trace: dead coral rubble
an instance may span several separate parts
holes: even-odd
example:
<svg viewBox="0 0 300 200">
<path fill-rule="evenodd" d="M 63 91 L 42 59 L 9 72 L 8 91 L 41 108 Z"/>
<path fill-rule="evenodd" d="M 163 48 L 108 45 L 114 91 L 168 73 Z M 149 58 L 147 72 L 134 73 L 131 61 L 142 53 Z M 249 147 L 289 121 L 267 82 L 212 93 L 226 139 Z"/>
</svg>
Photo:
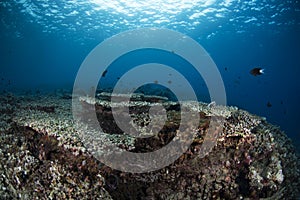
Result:
<svg viewBox="0 0 300 200">
<path fill-rule="evenodd" d="M 262 118 L 252 115 L 247 112 L 233 107 L 215 106 L 209 107 L 203 103 L 199 103 L 199 108 L 189 108 L 198 109 L 200 120 L 197 134 L 187 152 L 182 155 L 172 164 L 157 171 L 140 174 L 127 173 L 114 170 L 100 163 L 87 151 L 78 137 L 79 133 L 72 120 L 71 100 L 57 96 L 42 96 L 38 98 L 26 96 L 14 96 L 10 95 L 0 97 L 1 122 L 0 137 L 0 199 L 32 199 L 39 198 L 62 199 L 78 198 L 89 199 L 212 199 L 294 199 L 299 197 L 300 179 L 300 164 L 290 140 L 279 128 L 268 123 Z M 169 102 L 162 98 L 140 95 L 132 100 L 131 111 L 135 122 L 140 125 L 146 124 L 150 121 L 146 114 L 151 105 L 159 102 L 165 106 L 168 119 L 163 128 L 155 137 L 150 138 L 131 139 L 123 136 L 123 132 L 117 127 L 112 116 L 111 106 L 127 106 L 123 103 L 111 105 L 108 98 L 102 97 L 95 100 L 81 98 L 83 105 L 94 103 L 100 125 L 104 127 L 109 142 L 114 142 L 124 149 L 134 152 L 148 152 L 158 149 L 167 144 L 176 134 L 180 121 L 180 106 L 173 102 Z M 218 136 L 216 144 L 210 153 L 203 158 L 199 159 L 199 150 L 207 133 L 212 116 L 225 118 L 225 122 L 222 131 Z"/>
</svg>

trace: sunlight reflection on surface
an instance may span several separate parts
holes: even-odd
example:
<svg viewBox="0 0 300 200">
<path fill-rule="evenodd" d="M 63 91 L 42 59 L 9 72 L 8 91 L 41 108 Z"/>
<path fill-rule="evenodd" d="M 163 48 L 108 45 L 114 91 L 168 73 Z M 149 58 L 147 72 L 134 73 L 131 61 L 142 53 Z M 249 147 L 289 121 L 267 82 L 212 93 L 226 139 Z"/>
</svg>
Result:
<svg viewBox="0 0 300 200">
<path fill-rule="evenodd" d="M 164 13 L 173 14 L 177 14 L 185 10 L 193 8 L 195 5 L 199 5 L 202 7 L 207 7 L 215 3 L 217 1 L 215 0 L 151 0 L 147 1 L 127 0 L 114 1 L 106 0 L 90 0 L 90 2 L 96 5 L 102 9 L 113 9 L 120 13 L 129 14 L 128 12 L 131 11 L 140 12 L 140 11 L 146 14 Z M 224 4 L 229 5 L 232 0 L 226 0 Z"/>
<path fill-rule="evenodd" d="M 14 36 L 22 38 L 24 35 L 24 31 L 29 24 L 39 25 L 43 33 L 55 33 L 66 39 L 72 37 L 75 41 L 99 40 L 106 38 L 123 31 L 145 27 L 155 27 L 166 28 L 190 34 L 192 30 L 201 33 L 199 37 L 209 39 L 213 38 L 217 35 L 228 32 L 236 34 L 244 34 L 258 27 L 263 27 L 276 33 L 284 27 L 290 27 L 299 25 L 299 22 L 295 20 L 300 14 L 299 5 L 298 1 L 250 0 L 152 0 L 145 1 L 139 0 L 82 0 L 48 1 L 38 0 L 34 1 L 30 0 L 2 0 L 0 3 L 0 11 L 1 24 L 4 28 L 15 32 Z"/>
</svg>

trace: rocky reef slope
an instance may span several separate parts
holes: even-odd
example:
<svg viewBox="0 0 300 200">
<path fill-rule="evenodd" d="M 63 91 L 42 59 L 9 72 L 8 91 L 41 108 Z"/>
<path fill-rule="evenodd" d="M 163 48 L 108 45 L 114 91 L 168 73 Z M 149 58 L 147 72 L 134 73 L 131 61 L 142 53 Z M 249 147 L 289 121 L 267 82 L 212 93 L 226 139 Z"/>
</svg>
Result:
<svg viewBox="0 0 300 200">
<path fill-rule="evenodd" d="M 0 109 L 1 113 L 0 126 L 0 199 L 68 199 L 72 198 L 93 199 L 261 199 L 294 199 L 299 197 L 300 179 L 300 164 L 290 140 L 279 128 L 270 124 L 264 119 L 234 107 L 217 106 L 200 103 L 197 111 L 200 117 L 197 133 L 187 151 L 172 164 L 159 170 L 145 173 L 126 173 L 112 169 L 99 162 L 85 146 L 80 136 L 83 132 L 75 126 L 72 114 L 71 97 L 67 95 L 63 96 L 55 95 L 39 95 L 25 96 L 5 94 L 0 97 Z M 140 125 L 147 122 L 147 111 L 152 104 L 162 103 L 166 110 L 169 120 L 155 137 L 147 138 L 135 138 L 126 134 L 118 128 L 112 115 L 111 107 L 124 107 L 124 103 L 111 105 L 108 94 L 98 94 L 96 101 L 86 97 L 81 98 L 82 106 L 95 106 L 98 120 L 104 132 L 100 139 L 104 143 L 114 143 L 124 150 L 134 152 L 150 152 L 156 150 L 169 143 L 176 135 L 176 131 L 180 122 L 180 106 L 161 97 L 138 95 L 131 99 L 131 112 L 135 122 Z M 225 120 L 221 131 L 216 136 L 216 141 L 210 153 L 200 158 L 199 151 L 206 135 L 212 117 L 220 117 Z"/>
</svg>

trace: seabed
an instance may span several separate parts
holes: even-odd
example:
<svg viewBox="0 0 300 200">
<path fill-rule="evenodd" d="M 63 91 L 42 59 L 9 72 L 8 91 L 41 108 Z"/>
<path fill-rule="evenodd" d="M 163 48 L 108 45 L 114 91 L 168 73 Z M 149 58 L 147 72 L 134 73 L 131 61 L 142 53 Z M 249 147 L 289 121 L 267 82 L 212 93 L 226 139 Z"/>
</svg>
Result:
<svg viewBox="0 0 300 200">
<path fill-rule="evenodd" d="M 0 129 L 0 199 L 145 199 L 288 199 L 299 198 L 300 180 L 300 163 L 290 139 L 277 127 L 268 123 L 264 118 L 253 115 L 236 107 L 218 106 L 199 102 L 199 108 L 190 107 L 190 109 L 196 109 L 200 117 L 199 126 L 192 143 L 186 152 L 173 163 L 161 169 L 145 173 L 128 173 L 112 169 L 97 160 L 91 150 L 86 148 L 81 136 L 85 130 L 84 126 L 80 130 L 75 124 L 72 112 L 72 94 L 50 94 L 20 95 L 7 93 L 0 96 L 0 108 L 1 112 Z M 163 97 L 138 95 L 131 99 L 132 115 L 136 123 L 140 125 L 147 123 L 147 109 L 153 104 L 161 103 L 165 107 L 169 120 L 155 137 L 147 138 L 135 138 L 123 132 L 117 126 L 112 115 L 111 106 L 119 107 L 126 106 L 122 103 L 111 105 L 108 93 L 98 93 L 95 99 L 84 96 L 80 97 L 80 101 L 83 107 L 94 106 L 99 123 L 104 132 L 94 141 L 99 141 L 103 146 L 103 153 L 105 153 L 105 144 L 114 144 L 125 151 L 138 152 L 149 152 L 159 149 L 170 142 L 176 135 L 176 131 L 180 122 L 180 107 L 178 103 L 169 101 Z M 199 159 L 199 151 L 209 128 L 210 120 L 215 117 L 224 119 L 224 125 L 221 132 L 216 135 L 215 144 L 210 153 Z"/>
</svg>

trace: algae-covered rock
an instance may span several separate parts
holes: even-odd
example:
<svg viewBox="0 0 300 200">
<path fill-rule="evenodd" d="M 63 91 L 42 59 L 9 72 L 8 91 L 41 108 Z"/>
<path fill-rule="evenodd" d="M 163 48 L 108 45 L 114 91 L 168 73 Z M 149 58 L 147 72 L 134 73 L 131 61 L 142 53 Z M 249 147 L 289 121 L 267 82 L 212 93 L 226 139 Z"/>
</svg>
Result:
<svg viewBox="0 0 300 200">
<path fill-rule="evenodd" d="M 90 199 L 265 199 L 294 199 L 299 197 L 300 179 L 300 163 L 291 142 L 279 128 L 270 124 L 264 119 L 237 108 L 199 103 L 196 107 L 191 104 L 188 108 L 198 113 L 200 117 L 199 125 L 192 143 L 186 152 L 179 157 L 175 162 L 161 169 L 145 173 L 128 173 L 112 169 L 99 162 L 91 151 L 86 148 L 81 136 L 89 130 L 83 125 L 79 130 L 74 122 L 71 109 L 71 99 L 58 96 L 16 96 L 10 95 L 0 97 L 1 112 L 0 147 L 0 195 L 1 199 L 33 199 L 38 198 L 61 199 L 77 198 Z M 180 121 L 180 112 L 190 112 L 182 109 L 177 102 L 169 102 L 164 98 L 156 96 L 144 96 L 140 94 L 132 98 L 130 103 L 110 103 L 109 93 L 95 95 L 98 98 L 80 97 L 80 101 L 83 107 L 94 106 L 99 124 L 106 132 L 92 142 L 104 146 L 101 151 L 105 154 L 105 144 L 113 143 L 118 145 L 122 150 L 136 153 L 150 152 L 161 148 L 169 143 L 175 137 Z M 129 106 L 133 121 L 141 127 L 149 122 L 148 108 L 159 103 L 164 106 L 168 118 L 163 127 L 154 137 L 146 138 L 135 138 L 125 133 L 115 123 L 111 108 Z M 201 147 L 208 132 L 209 126 L 213 119 L 223 119 L 222 129 L 217 129 L 211 151 L 207 154 L 201 155 Z M 190 102 L 184 102 L 187 106 Z"/>
</svg>

